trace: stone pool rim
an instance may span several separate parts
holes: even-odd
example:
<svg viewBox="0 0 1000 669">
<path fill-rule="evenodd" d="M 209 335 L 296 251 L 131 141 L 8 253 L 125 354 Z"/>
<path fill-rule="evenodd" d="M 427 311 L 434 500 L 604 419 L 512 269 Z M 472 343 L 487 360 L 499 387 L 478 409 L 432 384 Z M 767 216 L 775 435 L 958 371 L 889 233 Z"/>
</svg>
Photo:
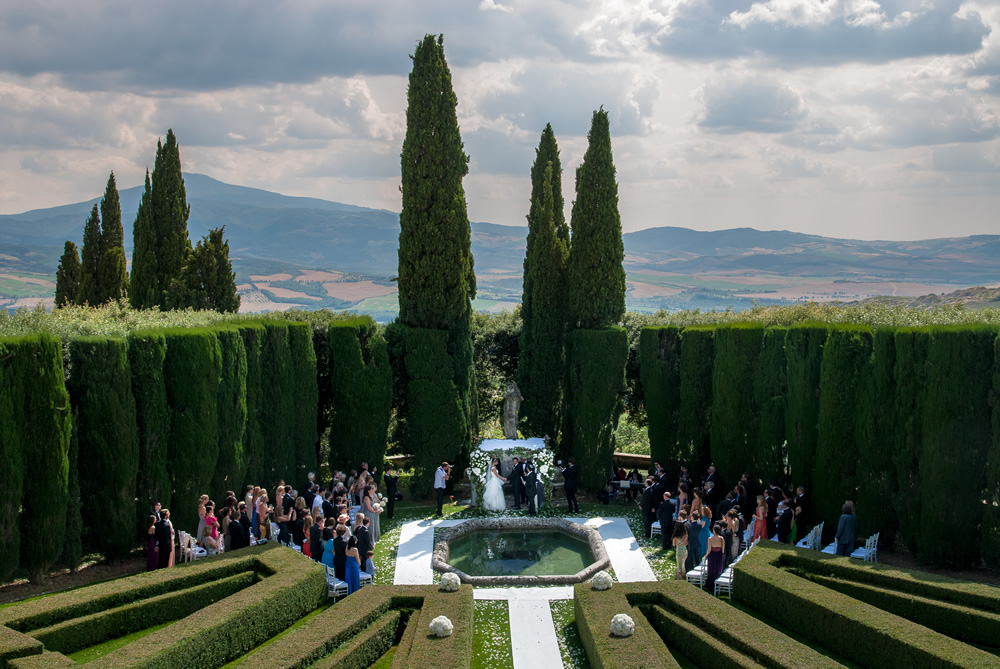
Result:
<svg viewBox="0 0 1000 669">
<path fill-rule="evenodd" d="M 455 526 L 437 531 L 432 560 L 432 568 L 439 573 L 455 573 L 463 583 L 483 587 L 518 585 L 562 585 L 582 583 L 588 580 L 599 571 L 608 567 L 611 563 L 602 538 L 595 528 L 560 518 L 492 518 L 470 519 Z M 577 538 L 588 544 L 594 561 L 576 574 L 562 575 L 523 575 L 477 576 L 469 575 L 449 564 L 450 552 L 450 542 L 471 533 L 502 530 L 517 531 L 540 530 L 557 531 Z"/>
</svg>

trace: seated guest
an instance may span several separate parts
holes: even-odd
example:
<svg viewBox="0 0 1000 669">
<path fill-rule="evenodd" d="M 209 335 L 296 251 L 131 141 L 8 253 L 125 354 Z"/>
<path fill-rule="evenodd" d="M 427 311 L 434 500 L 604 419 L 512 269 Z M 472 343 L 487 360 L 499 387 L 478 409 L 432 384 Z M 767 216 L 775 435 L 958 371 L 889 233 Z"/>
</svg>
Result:
<svg viewBox="0 0 1000 669">
<path fill-rule="evenodd" d="M 212 532 L 213 526 L 207 523 L 202 530 L 202 534 L 200 538 L 199 544 L 205 549 L 208 556 L 213 556 L 218 554 L 218 543 L 215 538 L 212 537 Z"/>
</svg>

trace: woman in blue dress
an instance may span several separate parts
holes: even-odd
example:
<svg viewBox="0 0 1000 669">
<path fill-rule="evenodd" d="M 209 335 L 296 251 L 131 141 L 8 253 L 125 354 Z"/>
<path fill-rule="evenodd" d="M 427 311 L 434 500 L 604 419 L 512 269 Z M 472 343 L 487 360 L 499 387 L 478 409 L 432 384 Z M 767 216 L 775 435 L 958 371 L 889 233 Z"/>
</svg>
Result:
<svg viewBox="0 0 1000 669">
<path fill-rule="evenodd" d="M 353 535 L 348 541 L 346 555 L 346 575 L 345 580 L 348 586 L 348 594 L 351 594 L 360 589 L 360 558 L 357 547 L 357 538 Z"/>
<path fill-rule="evenodd" d="M 701 514 L 702 526 L 701 533 L 699 537 L 699 545 L 701 553 L 696 559 L 703 559 L 704 555 L 707 551 L 708 541 L 712 534 L 713 520 L 711 509 L 706 505 L 701 506 Z"/>
<path fill-rule="evenodd" d="M 323 543 L 323 550 L 321 562 L 328 567 L 334 567 L 334 546 L 333 533 L 331 528 L 325 528 L 322 533 Z"/>
</svg>

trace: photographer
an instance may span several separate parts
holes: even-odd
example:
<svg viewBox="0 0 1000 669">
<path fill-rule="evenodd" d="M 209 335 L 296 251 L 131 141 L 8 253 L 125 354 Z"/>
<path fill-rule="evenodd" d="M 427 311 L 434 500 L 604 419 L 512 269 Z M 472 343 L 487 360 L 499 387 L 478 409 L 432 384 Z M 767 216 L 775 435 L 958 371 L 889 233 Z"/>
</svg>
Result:
<svg viewBox="0 0 1000 669">
<path fill-rule="evenodd" d="M 436 516 L 441 518 L 443 511 L 443 503 L 446 485 L 450 477 L 451 467 L 445 460 L 435 472 L 434 487 L 436 493 L 437 503 Z"/>
</svg>

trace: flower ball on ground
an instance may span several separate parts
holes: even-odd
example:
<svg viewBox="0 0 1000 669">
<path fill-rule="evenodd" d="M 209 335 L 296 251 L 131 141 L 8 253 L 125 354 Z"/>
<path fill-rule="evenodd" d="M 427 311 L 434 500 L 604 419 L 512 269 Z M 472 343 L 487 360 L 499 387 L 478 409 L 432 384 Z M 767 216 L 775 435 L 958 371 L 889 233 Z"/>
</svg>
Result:
<svg viewBox="0 0 1000 669">
<path fill-rule="evenodd" d="M 611 635 L 618 637 L 627 637 L 633 634 L 635 625 L 633 619 L 629 616 L 625 614 L 616 614 L 611 621 Z"/>
<path fill-rule="evenodd" d="M 430 624 L 430 631 L 435 637 L 442 638 L 449 636 L 453 633 L 453 624 L 447 617 L 442 615 L 433 619 Z"/>
<path fill-rule="evenodd" d="M 461 584 L 460 578 L 457 574 L 448 572 L 441 575 L 440 591 L 454 592 L 458 590 Z"/>
</svg>

